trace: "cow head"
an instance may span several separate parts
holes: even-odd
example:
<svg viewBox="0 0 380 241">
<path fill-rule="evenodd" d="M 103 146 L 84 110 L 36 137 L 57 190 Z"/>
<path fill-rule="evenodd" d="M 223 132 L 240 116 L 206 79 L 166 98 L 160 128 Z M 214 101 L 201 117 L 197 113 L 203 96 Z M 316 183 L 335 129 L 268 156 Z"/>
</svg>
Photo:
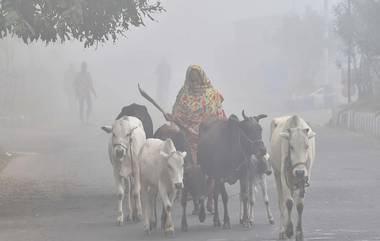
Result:
<svg viewBox="0 0 380 241">
<path fill-rule="evenodd" d="M 169 177 L 176 189 L 181 189 L 183 186 L 184 164 L 184 157 L 185 159 L 187 153 L 186 152 L 182 152 L 176 151 L 175 147 L 171 139 L 166 139 L 164 143 L 164 147 L 160 154 L 164 159 L 165 160 L 164 162 L 167 166 Z"/>
<path fill-rule="evenodd" d="M 112 135 L 111 141 L 112 145 L 112 154 L 114 159 L 116 160 L 120 160 L 124 159 L 127 154 L 130 145 L 132 132 L 136 129 L 135 125 L 129 121 L 128 117 L 122 117 L 121 119 L 115 120 L 114 125 L 113 123 L 112 127 L 108 126 L 102 126 L 101 129 L 105 131 L 107 133 Z"/>
<path fill-rule="evenodd" d="M 267 117 L 267 115 L 263 114 L 256 116 L 251 117 L 247 117 L 243 109 L 242 114 L 243 118 L 242 122 L 238 120 L 237 116 L 233 115 L 229 118 L 231 122 L 237 122 L 239 126 L 239 130 L 242 132 L 239 136 L 244 151 L 246 156 L 250 156 L 251 160 L 255 160 L 255 164 L 258 168 L 262 169 L 262 173 L 266 173 L 267 175 L 271 175 L 271 169 L 268 160 L 270 159 L 265 157 L 268 156 L 266 148 L 262 139 L 262 128 L 259 122 L 262 119 Z"/>
<path fill-rule="evenodd" d="M 288 156 L 288 160 L 290 160 L 291 170 L 293 176 L 299 179 L 303 179 L 307 180 L 309 175 L 308 170 L 308 156 L 310 145 L 310 141 L 316 134 L 309 128 L 303 128 L 297 127 L 295 128 L 290 128 L 284 132 L 280 133 L 280 136 L 288 141 L 289 145 Z"/>
<path fill-rule="evenodd" d="M 251 161 L 256 168 L 257 171 L 260 175 L 265 174 L 269 176 L 272 172 L 270 162 L 269 163 L 270 158 L 269 154 L 265 154 L 261 159 L 259 159 L 254 155 L 251 156 Z"/>
<path fill-rule="evenodd" d="M 251 117 L 247 117 L 244 112 L 244 109 L 242 112 L 243 119 L 239 124 L 240 128 L 243 132 L 243 137 L 247 137 L 245 142 L 247 143 L 248 151 L 250 155 L 254 155 L 259 159 L 263 159 L 264 155 L 266 155 L 267 151 L 263 141 L 262 138 L 262 128 L 260 124 L 259 123 L 260 120 L 267 117 L 267 115 L 262 114 L 257 116 Z"/>
</svg>

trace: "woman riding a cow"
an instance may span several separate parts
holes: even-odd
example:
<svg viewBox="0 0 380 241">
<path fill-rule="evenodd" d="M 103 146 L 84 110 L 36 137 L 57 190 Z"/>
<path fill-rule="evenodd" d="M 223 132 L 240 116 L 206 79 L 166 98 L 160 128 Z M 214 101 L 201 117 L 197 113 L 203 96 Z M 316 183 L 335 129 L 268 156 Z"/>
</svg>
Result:
<svg viewBox="0 0 380 241">
<path fill-rule="evenodd" d="M 224 119 L 226 116 L 222 106 L 223 96 L 213 87 L 204 70 L 199 65 L 190 65 L 187 70 L 185 82 L 177 96 L 175 104 L 174 103 L 172 114 L 168 114 L 165 116 L 168 121 L 174 122 L 180 125 L 182 129 L 185 129 L 184 133 L 191 149 L 192 160 L 197 164 L 197 154 L 199 135 L 199 127 L 202 122 L 212 119 Z M 212 211 L 211 201 L 207 203 L 207 210 Z M 212 183 L 210 179 L 208 182 L 209 190 L 211 190 Z"/>
</svg>

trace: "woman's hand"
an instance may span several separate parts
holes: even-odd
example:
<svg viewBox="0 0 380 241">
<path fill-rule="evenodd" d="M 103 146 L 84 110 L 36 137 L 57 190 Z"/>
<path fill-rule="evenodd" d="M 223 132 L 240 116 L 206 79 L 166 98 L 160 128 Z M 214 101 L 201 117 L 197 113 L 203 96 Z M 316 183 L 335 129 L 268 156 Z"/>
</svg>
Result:
<svg viewBox="0 0 380 241">
<path fill-rule="evenodd" d="M 172 114 L 166 113 L 164 116 L 164 117 L 166 120 L 167 121 L 174 122 L 174 116 L 173 118 Z"/>
</svg>

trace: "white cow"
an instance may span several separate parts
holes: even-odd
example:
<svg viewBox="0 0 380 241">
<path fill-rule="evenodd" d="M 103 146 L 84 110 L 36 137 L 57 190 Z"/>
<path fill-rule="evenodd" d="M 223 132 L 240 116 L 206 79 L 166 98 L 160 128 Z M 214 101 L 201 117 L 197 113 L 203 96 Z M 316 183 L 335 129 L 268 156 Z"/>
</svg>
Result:
<svg viewBox="0 0 380 241">
<path fill-rule="evenodd" d="M 271 174 L 271 168 L 269 164 L 270 157 L 268 153 L 264 156 L 264 161 L 259 161 L 254 155 L 251 161 L 253 165 L 252 171 L 249 176 L 249 188 L 248 186 L 249 200 L 248 210 L 249 216 L 249 222 L 250 226 L 254 226 L 254 205 L 256 200 L 255 196 L 255 191 L 261 188 L 261 190 L 266 208 L 267 219 L 270 224 L 274 224 L 274 219 L 271 211 L 269 205 L 269 198 L 268 194 L 266 176 Z M 243 224 L 243 202 L 242 193 L 240 193 L 240 224 Z"/>
<path fill-rule="evenodd" d="M 118 225 L 122 225 L 124 222 L 123 204 L 125 203 L 128 211 L 126 221 L 138 221 L 142 216 L 142 212 L 140 196 L 140 174 L 138 162 L 138 155 L 142 146 L 146 140 L 144 129 L 140 120 L 135 117 L 125 116 L 115 121 L 112 127 L 104 126 L 102 128 L 105 132 L 112 133 L 108 148 L 110 161 L 113 167 L 114 176 L 117 188 L 118 196 L 118 214 L 117 221 Z M 133 198 L 131 199 L 131 194 Z"/>
<path fill-rule="evenodd" d="M 139 157 L 141 176 L 141 191 L 144 225 L 144 229 L 148 235 L 151 231 L 151 230 L 156 227 L 157 220 L 156 216 L 155 205 L 157 195 L 158 193 L 163 203 L 161 226 L 166 235 L 174 235 L 174 227 L 171 215 L 171 211 L 175 196 L 177 190 L 182 188 L 183 184 L 184 158 L 186 156 L 186 152 L 182 152 L 176 151 L 175 147 L 171 139 L 167 139 L 164 141 L 157 139 L 148 139 L 141 150 Z"/>
<path fill-rule="evenodd" d="M 271 154 L 272 166 L 274 173 L 278 194 L 278 198 L 281 217 L 280 230 L 279 238 L 284 239 L 291 238 L 294 233 L 293 224 L 291 218 L 291 213 L 294 203 L 297 210 L 298 218 L 296 228 L 296 240 L 299 241 L 303 240 L 302 219 L 302 214 L 304 206 L 303 199 L 304 201 L 305 186 L 309 185 L 312 165 L 315 157 L 315 134 L 309 125 L 301 118 L 295 115 L 276 118 L 271 122 Z"/>
</svg>

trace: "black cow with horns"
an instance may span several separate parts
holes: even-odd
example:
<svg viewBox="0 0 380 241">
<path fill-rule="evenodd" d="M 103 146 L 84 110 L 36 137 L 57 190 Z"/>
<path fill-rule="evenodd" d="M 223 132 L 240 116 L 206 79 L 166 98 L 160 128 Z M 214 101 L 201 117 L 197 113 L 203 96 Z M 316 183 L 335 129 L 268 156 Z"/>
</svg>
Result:
<svg viewBox="0 0 380 241">
<path fill-rule="evenodd" d="M 221 226 L 218 208 L 218 197 L 221 193 L 224 207 L 224 219 L 223 228 L 229 229 L 231 226 L 228 211 L 228 196 L 225 186 L 226 182 L 232 185 L 238 180 L 240 181 L 241 194 L 243 203 L 243 218 L 242 222 L 244 226 L 249 226 L 248 205 L 248 190 L 250 169 L 255 167 L 251 163 L 253 157 L 264 162 L 267 151 L 262 138 L 262 128 L 259 123 L 260 119 L 266 118 L 268 116 L 263 114 L 252 117 L 247 117 L 243 111 L 243 120 L 240 121 L 236 115 L 231 115 L 227 120 L 214 120 L 200 124 L 200 138 L 198 148 L 198 160 L 205 175 L 215 180 L 214 195 L 214 217 L 213 222 L 215 227 Z"/>
</svg>

